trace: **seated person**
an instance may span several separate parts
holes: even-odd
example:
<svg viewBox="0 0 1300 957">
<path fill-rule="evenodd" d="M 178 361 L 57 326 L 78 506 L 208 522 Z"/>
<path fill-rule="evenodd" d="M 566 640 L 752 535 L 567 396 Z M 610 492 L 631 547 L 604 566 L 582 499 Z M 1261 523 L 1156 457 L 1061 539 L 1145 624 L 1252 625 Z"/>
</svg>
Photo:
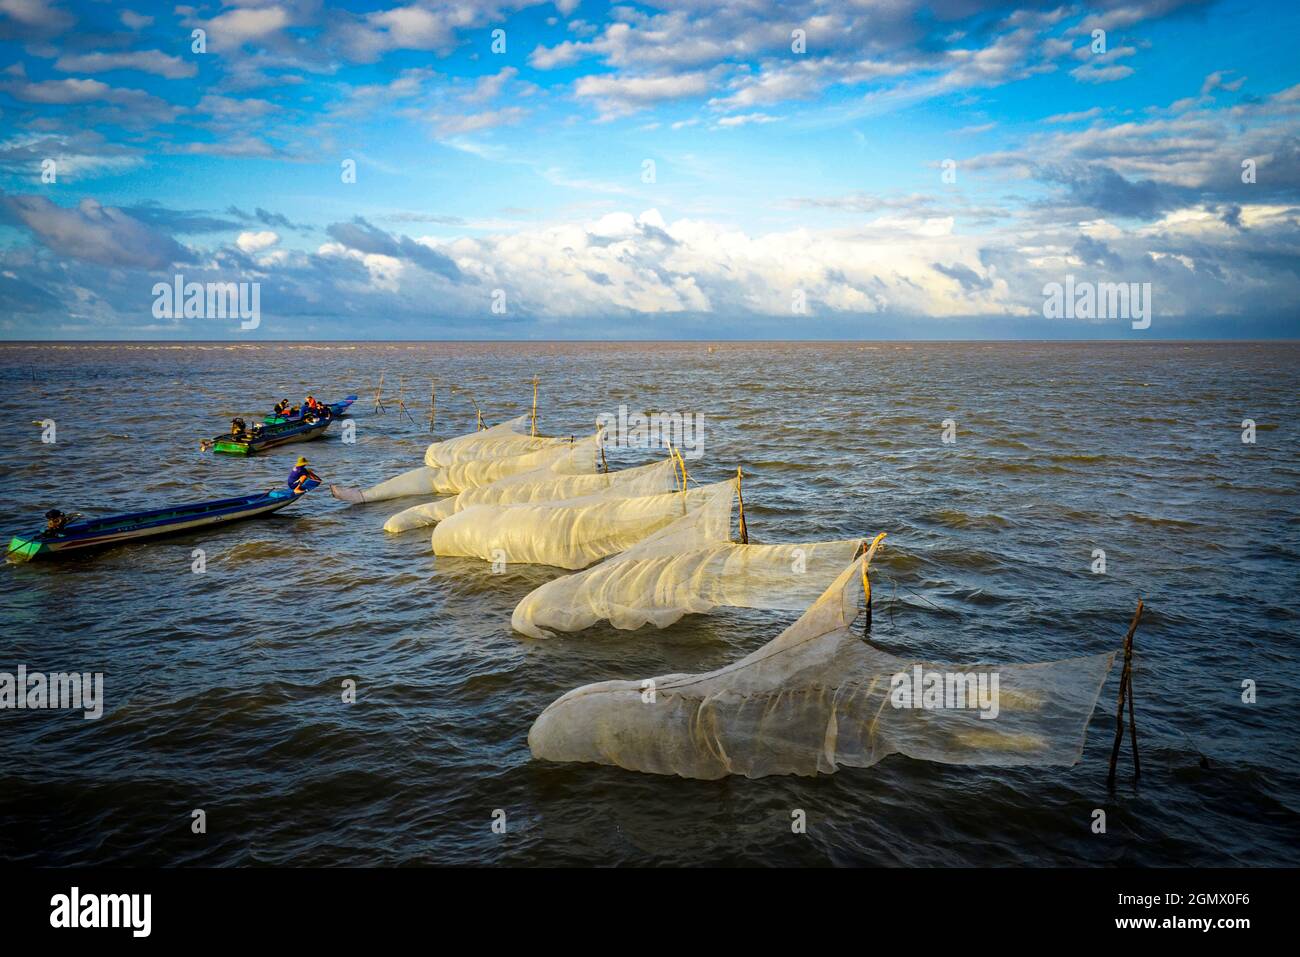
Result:
<svg viewBox="0 0 1300 957">
<path fill-rule="evenodd" d="M 45 535 L 51 535 L 60 532 L 68 523 L 71 517 L 57 509 L 51 509 L 44 514 L 47 521 L 47 525 L 45 529 Z"/>
<path fill-rule="evenodd" d="M 232 418 L 231 425 L 231 437 L 237 440 L 244 438 L 247 430 L 245 420 L 240 417 Z"/>
<path fill-rule="evenodd" d="M 300 456 L 297 461 L 295 468 L 290 471 L 287 481 L 287 487 L 296 493 L 306 492 L 304 485 L 308 480 L 320 482 L 320 477 L 309 468 L 307 458 Z"/>
</svg>

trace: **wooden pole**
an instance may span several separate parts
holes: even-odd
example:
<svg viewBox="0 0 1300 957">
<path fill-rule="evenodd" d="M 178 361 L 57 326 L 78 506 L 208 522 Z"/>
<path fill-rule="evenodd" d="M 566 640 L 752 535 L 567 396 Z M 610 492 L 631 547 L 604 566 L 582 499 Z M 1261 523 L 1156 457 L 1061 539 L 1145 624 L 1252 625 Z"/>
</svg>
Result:
<svg viewBox="0 0 1300 957">
<path fill-rule="evenodd" d="M 451 391 L 454 393 L 458 391 L 464 393 L 474 407 L 476 412 L 476 430 L 482 431 L 485 427 L 481 410 L 471 391 L 462 387 L 458 388 L 453 386 Z"/>
<path fill-rule="evenodd" d="M 1126 701 L 1129 709 L 1130 726 L 1135 770 L 1135 783 L 1140 777 L 1140 765 L 1138 756 L 1136 730 L 1132 699 L 1132 650 L 1133 638 L 1144 608 L 1143 601 L 1139 601 L 1124 641 L 1124 662 L 1118 696 L 1116 718 L 1116 731 L 1112 749 L 1107 780 L 1108 787 L 1113 787 L 1115 778 L 1116 766 L 1122 742 L 1124 729 L 1124 712 Z"/>
<path fill-rule="evenodd" d="M 743 493 L 742 489 L 743 479 L 743 468 L 737 467 L 737 494 L 739 506 L 739 529 L 741 544 L 748 544 L 749 540 L 747 526 L 744 511 Z"/>
<path fill-rule="evenodd" d="M 431 379 L 431 403 L 429 421 L 430 432 L 434 432 L 436 416 L 436 381 Z"/>
<path fill-rule="evenodd" d="M 603 473 L 608 473 L 608 466 L 605 454 L 604 445 L 604 436 L 599 419 L 597 419 L 597 438 L 600 454 L 600 459 Z"/>
<path fill-rule="evenodd" d="M 413 416 L 404 403 L 404 389 L 403 378 L 399 375 L 399 388 L 398 403 L 399 411 L 405 414 L 414 426 L 416 423 Z"/>
<path fill-rule="evenodd" d="M 533 399 L 531 421 L 531 435 L 536 438 L 537 432 L 537 407 L 539 379 L 535 374 L 531 381 L 533 388 Z"/>
<path fill-rule="evenodd" d="M 382 402 L 382 392 L 385 372 L 381 370 L 381 374 L 377 388 L 375 392 L 374 405 L 372 412 L 376 414 L 382 414 L 386 411 Z"/>
<path fill-rule="evenodd" d="M 872 623 L 872 597 L 870 583 L 867 566 L 864 562 L 862 573 L 862 579 L 864 591 L 865 614 L 864 619 L 864 629 L 863 634 L 864 638 L 870 635 Z M 862 551 L 866 552 L 865 543 Z"/>
</svg>

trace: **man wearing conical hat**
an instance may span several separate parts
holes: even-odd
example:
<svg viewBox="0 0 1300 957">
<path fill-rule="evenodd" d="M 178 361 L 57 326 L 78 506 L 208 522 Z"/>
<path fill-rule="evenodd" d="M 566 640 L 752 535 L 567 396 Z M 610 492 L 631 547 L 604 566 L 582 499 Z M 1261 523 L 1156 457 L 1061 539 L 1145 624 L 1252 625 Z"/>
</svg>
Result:
<svg viewBox="0 0 1300 957">
<path fill-rule="evenodd" d="M 300 455 L 295 466 L 289 474 L 287 481 L 288 488 L 299 494 L 307 490 L 304 486 L 307 481 L 314 481 L 319 483 L 321 478 L 308 467 L 308 461 L 306 457 Z"/>
</svg>

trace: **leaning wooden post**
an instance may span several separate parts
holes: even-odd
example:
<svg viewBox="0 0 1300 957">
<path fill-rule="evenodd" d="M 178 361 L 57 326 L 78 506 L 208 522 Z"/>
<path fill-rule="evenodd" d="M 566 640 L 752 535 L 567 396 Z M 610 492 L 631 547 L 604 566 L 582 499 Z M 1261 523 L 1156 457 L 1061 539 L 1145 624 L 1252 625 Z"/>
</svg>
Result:
<svg viewBox="0 0 1300 957">
<path fill-rule="evenodd" d="M 744 511 L 743 492 L 742 488 L 743 482 L 743 469 L 738 466 L 737 471 L 736 485 L 739 508 L 739 529 L 741 544 L 749 544 L 748 534 Z"/>
<path fill-rule="evenodd" d="M 397 402 L 398 408 L 400 413 L 405 413 L 414 426 L 416 422 L 404 403 L 404 386 L 402 377 L 399 375 L 399 390 Z"/>
<path fill-rule="evenodd" d="M 1127 700 L 1129 712 L 1130 728 L 1135 770 L 1135 783 L 1140 777 L 1140 763 L 1138 755 L 1135 719 L 1132 698 L 1132 652 L 1133 638 L 1144 608 L 1144 603 L 1140 599 L 1124 641 L 1124 662 L 1118 695 L 1116 719 L 1116 731 L 1111 754 L 1107 783 L 1109 787 L 1113 787 L 1118 757 L 1122 742 L 1124 729 L 1124 711 Z"/>
<path fill-rule="evenodd" d="M 429 420 L 429 426 L 431 433 L 434 432 L 436 416 L 436 381 L 431 379 L 431 404 Z"/>
<path fill-rule="evenodd" d="M 601 467 L 603 473 L 608 473 L 608 466 L 605 454 L 605 434 L 599 416 L 596 421 L 596 433 L 600 456 Z"/>
<path fill-rule="evenodd" d="M 870 636 L 872 624 L 872 596 L 868 572 L 867 563 L 864 559 L 862 571 L 862 581 L 864 592 L 864 602 L 865 608 L 863 638 Z M 865 553 L 865 546 L 863 550 Z"/>
<path fill-rule="evenodd" d="M 537 407 L 539 379 L 535 374 L 531 381 L 533 388 L 533 399 L 531 419 L 531 435 L 536 438 L 537 432 Z"/>
</svg>

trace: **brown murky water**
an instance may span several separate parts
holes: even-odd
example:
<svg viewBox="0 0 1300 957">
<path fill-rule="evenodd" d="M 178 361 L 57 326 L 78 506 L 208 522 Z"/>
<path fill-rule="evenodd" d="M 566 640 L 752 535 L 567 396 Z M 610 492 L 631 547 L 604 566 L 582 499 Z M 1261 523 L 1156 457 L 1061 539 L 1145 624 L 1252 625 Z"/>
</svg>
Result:
<svg viewBox="0 0 1300 957">
<path fill-rule="evenodd" d="M 749 611 L 690 618 L 663 632 L 596 630 L 537 643 L 508 628 L 514 603 L 559 570 L 520 566 L 496 576 L 480 561 L 433 559 L 425 532 L 385 536 L 383 519 L 412 501 L 350 507 L 319 493 L 268 519 L 69 559 L 0 568 L 0 669 L 104 671 L 107 701 L 102 721 L 64 712 L 0 711 L 0 857 L 42 864 L 690 863 L 991 865 L 1300 863 L 1296 586 L 1300 574 L 1297 344 L 855 344 L 335 344 L 307 345 L 0 345 L 3 519 L 8 532 L 31 530 L 51 505 L 92 515 L 248 492 L 281 482 L 299 451 L 329 480 L 364 485 L 419 464 L 427 442 L 429 380 L 439 382 L 438 438 L 472 429 L 473 407 L 449 386 L 471 389 L 491 423 L 528 410 L 534 373 L 542 378 L 542 428 L 556 434 L 588 432 L 597 413 L 628 406 L 705 415 L 705 454 L 692 471 L 706 482 L 746 466 L 746 512 L 754 540 L 823 539 L 888 531 L 890 547 L 878 562 L 876 639 L 932 660 L 1029 661 L 1093 653 L 1118 646 L 1137 596 L 1148 600 L 1135 683 L 1144 772 L 1141 788 L 1104 789 L 1118 670 L 1106 686 L 1079 766 L 1048 771 L 936 766 L 900 758 L 818 779 L 683 781 L 606 768 L 533 762 L 524 740 L 533 717 L 562 692 L 591 680 L 715 669 L 769 640 L 792 616 Z M 329 437 L 246 460 L 199 454 L 198 439 L 216 434 L 230 418 L 309 391 L 330 399 L 358 391 L 355 445 Z M 384 371 L 389 414 L 374 415 L 365 395 Z M 1109 809 L 1108 835 L 1090 833 L 1091 811 Z M 208 834 L 191 834 L 192 809 L 207 810 Z M 390 401 L 400 378 L 414 423 Z M 57 421 L 57 443 L 41 444 L 41 419 Z M 941 444 L 941 420 L 957 421 L 958 442 Z M 794 808 L 807 812 L 808 834 L 790 833 Z M 341 682 L 358 681 L 358 703 L 342 704 Z M 1107 575 L 1090 573 L 1095 548 L 1107 552 Z M 1258 702 L 1241 702 L 1242 680 L 1258 682 Z M 610 467 L 641 464 L 645 455 L 622 451 Z M 507 812 L 507 834 L 492 833 L 493 810 Z M 191 572 L 193 549 L 205 549 L 207 572 Z M 1255 444 L 1241 442 L 1244 418 L 1258 424 Z"/>
</svg>

